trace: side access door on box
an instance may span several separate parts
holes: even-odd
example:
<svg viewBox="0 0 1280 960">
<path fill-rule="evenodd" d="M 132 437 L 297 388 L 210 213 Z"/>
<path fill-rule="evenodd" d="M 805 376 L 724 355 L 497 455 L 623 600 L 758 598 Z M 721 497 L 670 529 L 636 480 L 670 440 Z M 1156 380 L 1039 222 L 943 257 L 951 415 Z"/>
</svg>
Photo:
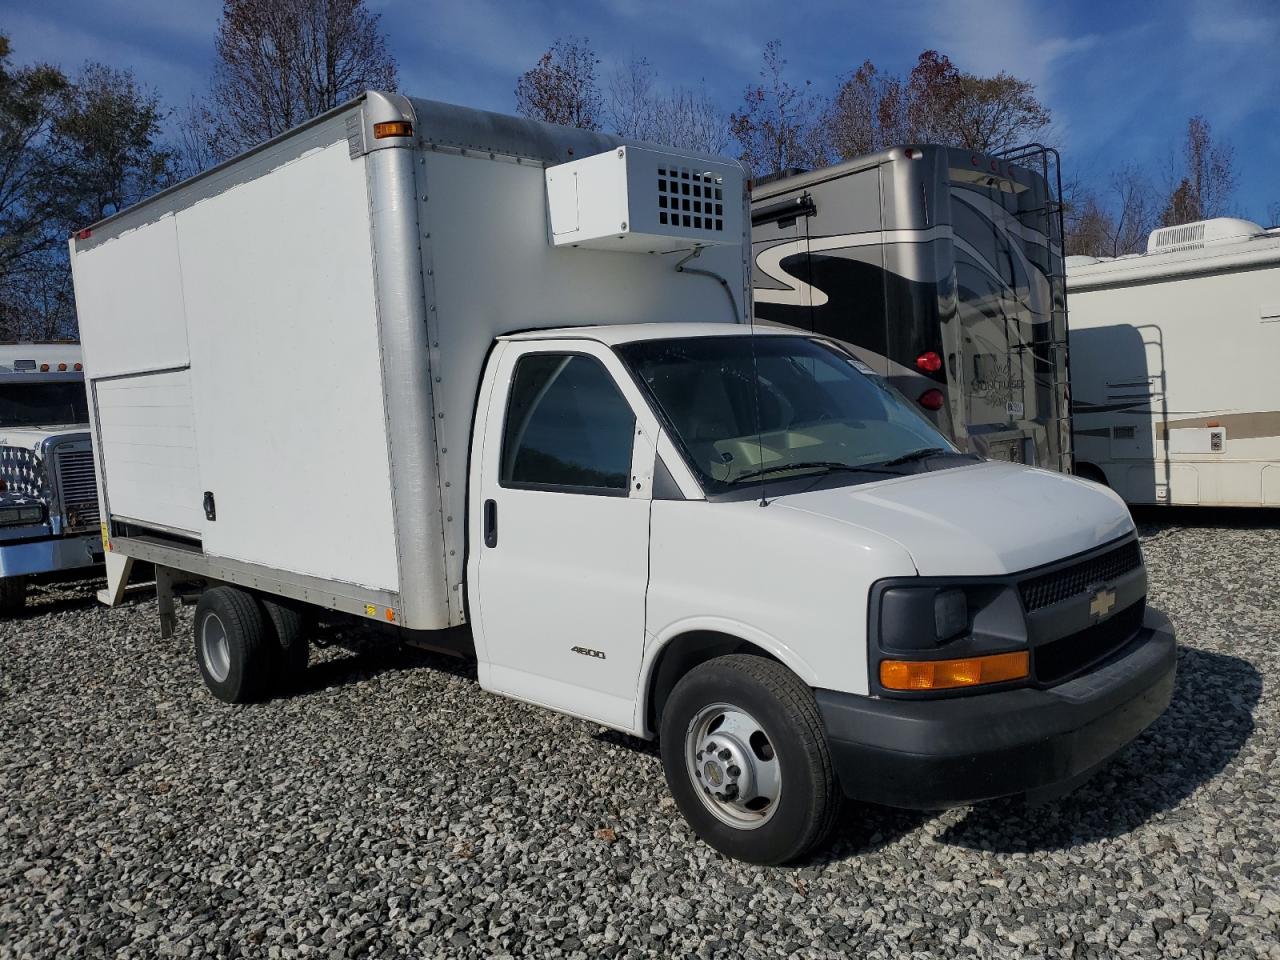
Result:
<svg viewBox="0 0 1280 960">
<path fill-rule="evenodd" d="M 482 687 L 624 729 L 634 729 L 637 684 L 644 647 L 651 493 L 658 424 L 615 354 L 597 342 L 578 340 L 500 341 L 490 362 L 491 375 L 482 389 L 472 456 L 468 564 L 472 624 Z"/>
</svg>

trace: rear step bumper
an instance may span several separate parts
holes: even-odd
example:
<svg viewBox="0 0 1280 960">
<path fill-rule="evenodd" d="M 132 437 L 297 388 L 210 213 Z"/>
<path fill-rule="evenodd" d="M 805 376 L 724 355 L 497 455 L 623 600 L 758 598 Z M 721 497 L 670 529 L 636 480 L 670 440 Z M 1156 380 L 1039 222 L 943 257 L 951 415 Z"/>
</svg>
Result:
<svg viewBox="0 0 1280 960">
<path fill-rule="evenodd" d="M 1030 794 L 1039 800 L 1075 786 L 1135 738 L 1164 712 L 1172 696 L 1176 666 L 1176 645 L 1171 625 L 1162 614 L 1149 609 L 1139 634 L 1116 657 L 1087 674 L 1047 690 L 1022 689 L 937 700 L 894 701 L 823 690 L 814 691 L 827 729 L 832 756 L 844 792 L 851 798 L 902 808 L 939 809 L 1005 796 Z"/>
</svg>

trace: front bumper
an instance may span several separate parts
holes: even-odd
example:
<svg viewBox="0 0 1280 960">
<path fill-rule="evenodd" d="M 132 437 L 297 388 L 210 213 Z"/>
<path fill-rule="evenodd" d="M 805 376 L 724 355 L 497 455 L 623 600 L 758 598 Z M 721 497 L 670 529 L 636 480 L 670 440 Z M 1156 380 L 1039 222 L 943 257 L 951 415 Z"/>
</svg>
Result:
<svg viewBox="0 0 1280 960">
<path fill-rule="evenodd" d="M 101 537 L 96 534 L 83 535 L 35 540 L 18 543 L 0 544 L 0 578 L 53 572 L 90 566 L 103 561 Z"/>
<path fill-rule="evenodd" d="M 1114 658 L 1081 677 L 1048 689 L 1029 688 L 935 700 L 878 699 L 825 690 L 815 690 L 841 786 L 848 797 L 896 807 L 935 810 L 1014 794 L 1046 794 L 1074 785 L 1126 745 L 1162 714 L 1172 697 L 1176 664 L 1176 646 L 1171 625 L 1163 615 L 1148 609 L 1141 631 Z"/>
</svg>

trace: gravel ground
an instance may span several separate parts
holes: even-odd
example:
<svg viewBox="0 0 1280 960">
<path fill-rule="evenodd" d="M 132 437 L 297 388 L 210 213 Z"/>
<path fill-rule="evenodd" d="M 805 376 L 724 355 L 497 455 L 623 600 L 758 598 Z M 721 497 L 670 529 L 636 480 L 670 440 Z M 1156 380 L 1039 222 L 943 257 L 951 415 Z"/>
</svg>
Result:
<svg viewBox="0 0 1280 960">
<path fill-rule="evenodd" d="M 798 868 L 764 869 L 724 860 L 694 839 L 668 797 L 652 746 L 479 691 L 471 667 L 445 658 L 379 647 L 353 634 L 321 652 L 302 695 L 242 709 L 216 703 L 200 686 L 186 636 L 161 641 L 149 599 L 110 611 L 93 605 L 91 584 L 47 589 L 22 620 L 0 624 L 0 957 L 137 956 L 308 957 L 407 956 L 668 957 L 863 956 L 1280 957 L 1280 698 L 1267 675 L 1280 674 L 1280 615 L 1274 602 L 1280 535 L 1271 517 L 1190 515 L 1142 522 L 1154 602 L 1171 613 L 1182 645 L 1177 690 L 1169 713 L 1093 780 L 1063 801 L 1034 809 L 1008 800 L 931 816 L 853 806 L 828 854 Z"/>
</svg>

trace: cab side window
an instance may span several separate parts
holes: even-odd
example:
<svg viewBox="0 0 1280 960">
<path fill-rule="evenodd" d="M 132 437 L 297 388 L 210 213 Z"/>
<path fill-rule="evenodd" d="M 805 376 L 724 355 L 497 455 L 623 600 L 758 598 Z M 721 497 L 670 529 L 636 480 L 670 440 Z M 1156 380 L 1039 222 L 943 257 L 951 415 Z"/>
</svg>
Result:
<svg viewBox="0 0 1280 960">
<path fill-rule="evenodd" d="M 635 416 L 608 372 L 598 360 L 586 355 L 541 353 L 522 356 L 516 363 L 505 419 L 500 480 L 503 487 L 627 496 L 635 429 Z"/>
</svg>

